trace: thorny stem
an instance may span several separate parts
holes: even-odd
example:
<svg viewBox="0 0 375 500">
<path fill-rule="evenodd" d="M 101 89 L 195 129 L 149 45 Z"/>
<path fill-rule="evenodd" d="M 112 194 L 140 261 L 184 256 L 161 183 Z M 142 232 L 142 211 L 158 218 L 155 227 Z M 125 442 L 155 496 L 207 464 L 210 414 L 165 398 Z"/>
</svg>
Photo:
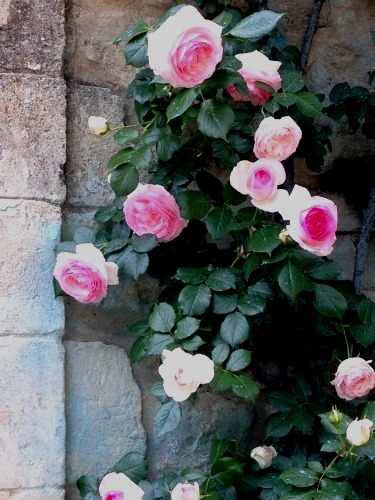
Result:
<svg viewBox="0 0 375 500">
<path fill-rule="evenodd" d="M 364 217 L 359 237 L 356 243 L 356 253 L 354 266 L 353 279 L 355 291 L 359 295 L 361 292 L 363 283 L 364 267 L 368 243 L 375 220 L 375 187 L 373 187 L 371 191 L 370 198 L 367 208 L 364 212 Z"/>
<path fill-rule="evenodd" d="M 317 490 L 319 490 L 321 482 L 326 475 L 328 471 L 332 468 L 335 463 L 340 456 L 344 459 L 346 459 L 350 454 L 353 449 L 353 445 L 348 451 L 345 451 L 345 444 L 342 439 L 341 435 L 339 434 L 340 439 L 343 444 L 343 454 L 341 454 L 341 449 L 340 451 L 334 458 L 331 462 L 324 470 L 322 474 L 319 479 L 318 483 Z"/>
<path fill-rule="evenodd" d="M 351 352 L 347 338 L 346 334 L 345 327 L 341 325 L 341 330 L 344 337 L 345 343 L 346 344 L 347 356 L 349 359 L 351 356 Z"/>
</svg>

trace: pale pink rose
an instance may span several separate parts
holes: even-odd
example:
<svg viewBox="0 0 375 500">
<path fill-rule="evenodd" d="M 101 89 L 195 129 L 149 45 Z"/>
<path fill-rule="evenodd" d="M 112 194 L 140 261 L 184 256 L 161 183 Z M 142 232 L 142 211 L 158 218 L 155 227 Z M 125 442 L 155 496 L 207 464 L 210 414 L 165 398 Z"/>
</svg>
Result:
<svg viewBox="0 0 375 500">
<path fill-rule="evenodd" d="M 287 190 L 279 189 L 276 187 L 284 182 L 286 178 L 285 168 L 279 161 L 266 158 L 262 158 L 253 163 L 249 161 L 245 160 L 240 161 L 233 169 L 230 175 L 230 183 L 234 189 L 251 197 L 251 203 L 256 207 L 269 212 L 276 212 L 281 208 L 288 198 Z"/>
<path fill-rule="evenodd" d="M 101 496 L 102 500 L 142 500 L 144 496 L 144 491 L 136 484 L 128 478 L 125 474 L 112 472 L 106 475 L 102 480 L 99 486 L 99 493 Z"/>
<path fill-rule="evenodd" d="M 285 116 L 279 119 L 269 116 L 262 120 L 254 136 L 254 153 L 257 158 L 271 158 L 280 161 L 284 160 L 293 154 L 296 150 L 302 137 L 302 131 L 295 121 L 290 116 Z"/>
<path fill-rule="evenodd" d="M 252 458 L 258 462 L 260 469 L 264 469 L 270 467 L 272 464 L 272 460 L 277 456 L 277 452 L 273 446 L 258 446 L 252 450 L 250 454 L 251 458 Z"/>
<path fill-rule="evenodd" d="M 371 427 L 373 426 L 373 422 L 366 418 L 361 420 L 356 419 L 349 424 L 346 430 L 346 436 L 350 444 L 357 446 L 361 446 L 365 444 L 369 441 L 371 434 Z"/>
<path fill-rule="evenodd" d="M 125 219 L 130 228 L 138 235 L 150 234 L 155 235 L 160 242 L 167 242 L 176 238 L 187 225 L 188 221 L 180 217 L 180 209 L 173 196 L 161 185 L 144 184 L 138 184 L 137 188 L 131 193 L 128 196 L 124 203 L 123 208 Z"/>
<path fill-rule="evenodd" d="M 355 357 L 353 358 L 348 358 L 340 363 L 335 374 L 335 378 L 331 382 L 335 387 L 338 396 L 341 398 L 349 401 L 355 398 L 365 396 L 375 387 L 375 370 L 368 364 L 372 362 L 359 357 Z"/>
<path fill-rule="evenodd" d="M 212 360 L 206 356 L 201 354 L 193 355 L 183 351 L 180 347 L 170 351 L 165 349 L 162 353 L 163 361 L 159 368 L 159 373 L 163 379 L 163 383 L 164 389 L 167 395 L 175 400 L 180 402 L 186 400 L 191 394 L 195 392 L 200 384 L 210 383 L 214 376 L 214 364 Z"/>
<path fill-rule="evenodd" d="M 271 61 L 267 56 L 256 50 L 249 53 L 239 54 L 235 56 L 243 65 L 238 71 L 245 80 L 249 92 L 249 96 L 238 91 L 234 85 L 229 86 L 226 89 L 233 99 L 239 101 L 250 101 L 253 106 L 262 106 L 273 94 L 270 92 L 257 86 L 256 83 L 260 82 L 265 84 L 272 88 L 276 93 L 281 87 L 281 78 L 277 70 L 278 70 L 282 63 L 278 61 Z"/>
<path fill-rule="evenodd" d="M 57 255 L 57 259 L 54 271 L 54 276 L 64 292 L 73 297 L 78 301 L 84 303 L 99 303 L 107 294 L 107 285 L 114 285 L 118 284 L 118 268 L 117 264 L 110 262 L 106 262 L 102 252 L 90 243 L 85 243 L 76 245 L 76 253 L 62 252 Z"/>
<path fill-rule="evenodd" d="M 107 119 L 100 117 L 94 116 L 90 116 L 88 120 L 88 126 L 91 132 L 96 135 L 104 135 L 109 129 L 109 125 Z"/>
<path fill-rule="evenodd" d="M 213 74 L 216 66 L 222 57 L 223 49 L 221 35 L 222 27 L 212 21 L 205 19 L 194 6 L 188 5 L 183 7 L 174 15 L 170 17 L 154 32 L 148 34 L 148 55 L 150 67 L 156 75 L 159 75 L 174 88 L 182 87 L 190 88 L 201 83 Z"/>
<path fill-rule="evenodd" d="M 198 483 L 194 481 L 194 484 L 184 483 L 185 484 L 180 483 L 175 486 L 171 493 L 171 500 L 200 500 L 200 492 Z"/>
<path fill-rule="evenodd" d="M 290 237 L 300 245 L 304 249 L 318 256 L 328 256 L 333 250 L 333 245 L 336 239 L 336 235 L 338 216 L 336 203 L 326 198 L 318 196 L 311 196 L 308 190 L 296 184 L 291 193 L 288 200 L 279 211 L 284 219 L 289 219 L 290 223 L 286 227 Z"/>
</svg>

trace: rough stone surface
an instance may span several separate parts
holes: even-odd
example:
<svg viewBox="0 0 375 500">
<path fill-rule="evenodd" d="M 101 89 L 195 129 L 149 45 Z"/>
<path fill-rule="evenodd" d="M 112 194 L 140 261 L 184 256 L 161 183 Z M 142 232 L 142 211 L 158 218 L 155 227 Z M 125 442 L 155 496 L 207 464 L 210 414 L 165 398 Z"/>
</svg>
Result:
<svg viewBox="0 0 375 500">
<path fill-rule="evenodd" d="M 65 497 L 63 490 L 56 489 L 52 488 L 43 488 L 45 489 L 25 490 L 17 492 L 0 492 L 0 500 L 63 500 L 64 498 L 69 499 L 69 497 Z"/>
<path fill-rule="evenodd" d="M 0 461 L 0 489 L 36 488 L 46 486 L 61 487 L 64 481 L 64 462 L 65 440 L 63 365 L 64 361 L 64 352 L 60 343 L 52 339 L 43 339 L 17 338 L 13 336 L 0 338 L 0 356 L 1 360 L 0 375 L 0 444 L 1 448 Z"/>
<path fill-rule="evenodd" d="M 69 86 L 68 100 L 67 159 L 66 171 L 67 193 L 67 204 L 84 207 L 91 206 L 104 206 L 110 204 L 114 196 L 107 179 L 108 175 L 107 164 L 111 155 L 122 148 L 114 142 L 112 132 L 102 137 L 91 133 L 88 127 L 88 120 L 90 116 L 104 116 L 114 128 L 122 124 L 124 112 L 122 100 L 107 89 L 73 84 Z"/>
<path fill-rule="evenodd" d="M 152 384 L 157 380 L 161 380 L 157 370 L 160 363 L 158 357 L 149 357 L 133 366 L 134 373 L 143 395 L 143 421 L 147 434 L 147 458 L 149 462 L 149 476 L 151 480 L 156 479 L 161 473 L 169 470 L 178 472 L 188 467 L 195 467 L 206 471 L 210 468 L 208 459 L 212 439 L 217 438 L 228 439 L 238 439 L 241 443 L 242 451 L 246 450 L 250 437 L 250 431 L 254 422 L 255 412 L 255 406 L 253 402 L 237 397 L 230 391 L 213 393 L 207 384 L 201 385 L 197 390 L 195 403 L 186 402 L 182 404 L 182 417 L 178 428 L 173 431 L 160 436 L 156 434 L 153 421 L 156 413 L 160 407 L 160 403 L 149 391 Z"/>
<path fill-rule="evenodd" d="M 64 0 L 0 0 L 0 72 L 7 71 L 41 72 L 46 75 L 55 76 L 61 75 L 63 49 L 65 40 L 64 25 Z"/>
<path fill-rule="evenodd" d="M 92 83 L 105 87 L 110 87 L 118 92 L 122 92 L 128 85 L 136 72 L 136 68 L 126 68 L 123 50 L 124 42 L 117 49 L 113 42 L 116 37 L 127 30 L 136 22 L 143 19 L 151 26 L 176 2 L 168 0 L 140 0 L 135 3 L 131 0 L 108 0 L 104 3 L 100 0 L 71 0 L 67 12 L 67 22 L 66 26 L 67 42 L 65 53 L 67 64 L 67 74 L 68 78 L 79 81 Z M 100 14 L 100 22 L 97 21 Z"/>
<path fill-rule="evenodd" d="M 36 198 L 58 203 L 62 202 L 65 197 L 65 190 L 62 173 L 62 167 L 65 162 L 65 83 L 62 79 L 12 74 L 0 74 L 0 197 L 29 198 Z"/>
<path fill-rule="evenodd" d="M 0 200 L 0 226 L 1 230 L 0 247 L 0 335 L 17 334 L 36 334 L 45 335 L 51 333 L 61 333 L 64 325 L 63 306 L 61 299 L 55 299 L 53 288 L 53 270 L 55 262 L 54 248 L 59 240 L 61 219 L 60 209 L 48 203 L 22 200 Z"/>
<path fill-rule="evenodd" d="M 67 484 L 73 484 L 82 475 L 93 475 L 98 477 L 103 474 L 127 452 L 134 451 L 146 453 L 145 433 L 141 423 L 141 396 L 138 386 L 134 381 L 129 360 L 124 350 L 118 347 L 106 345 L 100 342 L 77 342 L 67 341 L 65 345 L 66 351 L 66 404 L 67 426 Z"/>
</svg>

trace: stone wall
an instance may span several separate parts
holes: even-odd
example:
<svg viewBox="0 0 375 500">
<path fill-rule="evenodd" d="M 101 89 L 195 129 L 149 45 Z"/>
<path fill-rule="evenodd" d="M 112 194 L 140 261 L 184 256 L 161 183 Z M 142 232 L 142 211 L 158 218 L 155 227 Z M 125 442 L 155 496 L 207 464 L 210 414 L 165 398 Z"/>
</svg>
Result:
<svg viewBox="0 0 375 500">
<path fill-rule="evenodd" d="M 77 226 L 93 226 L 93 215 L 98 207 L 107 205 L 112 196 L 107 181 L 107 158 L 118 149 L 110 137 L 95 137 L 87 129 L 89 115 L 106 116 L 112 123 L 135 122 L 131 104 L 124 96 L 135 70 L 126 68 L 122 49 L 113 45 L 113 39 L 137 20 L 145 19 L 151 24 L 175 3 L 171 0 L 66 0 L 0 0 L 0 354 L 0 500 L 29 499 L 57 500 L 64 497 L 70 500 L 79 498 L 74 482 L 82 474 L 100 475 L 127 451 L 140 450 L 149 459 L 151 479 L 161 471 L 189 466 L 204 467 L 211 437 L 230 437 L 247 440 L 256 431 L 254 419 L 259 409 L 228 394 L 213 394 L 207 387 L 199 391 L 196 404 L 183 414 L 183 420 L 177 431 L 158 438 L 153 429 L 153 419 L 159 403 L 148 391 L 157 369 L 158 360 L 148 359 L 131 367 L 127 355 L 133 340 L 126 330 L 132 323 L 146 316 L 157 298 L 157 282 L 146 275 L 138 283 L 129 279 L 117 287 L 111 287 L 108 297 L 98 306 L 83 306 L 72 299 L 53 298 L 52 274 L 55 259 L 54 248 L 59 239 L 71 239 Z M 375 68 L 371 31 L 375 30 L 375 4 L 370 0 L 329 0 L 323 7 L 305 71 L 310 90 L 327 94 L 334 84 L 346 80 L 352 85 L 367 85 L 368 72 Z M 361 213 L 346 202 L 340 193 L 331 191 L 328 195 L 338 204 L 340 216 L 338 240 L 332 257 L 345 264 L 345 279 L 352 277 L 355 247 L 353 242 L 361 225 Z M 269 0 L 269 9 L 285 13 L 282 23 L 290 42 L 300 47 L 308 22 L 313 0 Z M 327 159 L 327 169 L 337 156 L 354 157 L 375 154 L 374 141 L 365 141 L 342 124 L 334 125 L 333 152 Z M 375 247 L 370 243 L 363 291 L 375 298 Z M 297 165 L 296 182 L 322 194 L 319 177 L 307 171 L 302 163 Z"/>
</svg>

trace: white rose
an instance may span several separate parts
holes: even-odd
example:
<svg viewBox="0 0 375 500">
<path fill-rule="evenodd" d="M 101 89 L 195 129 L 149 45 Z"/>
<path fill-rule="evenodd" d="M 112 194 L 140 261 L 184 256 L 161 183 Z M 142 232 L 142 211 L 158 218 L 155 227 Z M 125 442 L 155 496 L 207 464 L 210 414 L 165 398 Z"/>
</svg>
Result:
<svg viewBox="0 0 375 500">
<path fill-rule="evenodd" d="M 197 482 L 193 484 L 185 483 L 184 484 L 180 483 L 175 486 L 171 493 L 171 500 L 200 500 L 200 493 L 199 486 Z"/>
<path fill-rule="evenodd" d="M 356 419 L 349 424 L 346 431 L 346 436 L 350 444 L 357 446 L 361 446 L 367 443 L 370 438 L 371 432 L 371 428 L 373 424 L 372 420 L 366 419 L 360 420 Z"/>
<path fill-rule="evenodd" d="M 128 498 L 132 500 L 143 500 L 144 495 L 144 491 L 136 484 L 128 478 L 125 474 L 121 473 L 115 473 L 113 472 L 106 475 L 102 480 L 99 486 L 99 493 L 102 499 L 111 498 Z"/>
<path fill-rule="evenodd" d="M 177 348 L 172 351 L 162 350 L 163 363 L 159 368 L 159 373 L 163 379 L 164 390 L 168 396 L 179 402 L 186 400 L 193 392 L 195 392 L 200 384 L 208 383 L 214 378 L 214 364 L 212 360 L 206 356 L 201 354 L 194 355 L 184 352 L 181 348 Z"/>
<path fill-rule="evenodd" d="M 277 456 L 277 452 L 273 446 L 258 446 L 252 450 L 250 456 L 258 462 L 260 469 L 264 469 L 270 467 L 272 463 L 272 459 Z"/>
<path fill-rule="evenodd" d="M 88 120 L 88 126 L 91 132 L 96 135 L 104 135 L 109 130 L 109 126 L 108 122 L 105 118 L 101 117 L 94 116 L 90 116 Z"/>
</svg>

